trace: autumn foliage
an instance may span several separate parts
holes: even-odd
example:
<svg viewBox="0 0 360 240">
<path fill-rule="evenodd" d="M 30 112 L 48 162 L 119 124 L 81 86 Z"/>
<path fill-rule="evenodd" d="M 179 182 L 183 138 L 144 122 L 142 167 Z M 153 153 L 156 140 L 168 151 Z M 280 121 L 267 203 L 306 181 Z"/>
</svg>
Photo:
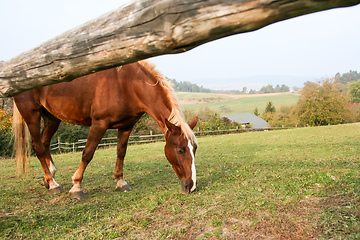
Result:
<svg viewBox="0 0 360 240">
<path fill-rule="evenodd" d="M 348 100 L 346 95 L 338 90 L 335 86 L 333 80 L 329 79 L 317 83 L 307 82 L 301 92 L 301 95 L 298 102 L 296 111 L 300 121 L 306 124 L 313 126 L 341 124 L 343 123 L 352 122 L 354 118 L 348 106 Z"/>
<path fill-rule="evenodd" d="M 12 126 L 12 117 L 11 115 L 7 113 L 5 109 L 0 109 L 0 157 L 5 156 L 11 156 L 12 152 L 12 140 L 11 136 Z"/>
<path fill-rule="evenodd" d="M 12 116 L 5 111 L 4 109 L 0 109 L 0 131 L 4 132 L 2 133 L 7 133 L 11 132 L 12 126 Z"/>
<path fill-rule="evenodd" d="M 331 125 L 355 122 L 360 120 L 359 107 L 357 104 L 351 104 L 347 95 L 338 88 L 333 79 L 326 79 L 317 83 L 311 82 L 306 82 L 304 87 L 300 92 L 299 100 L 295 106 L 282 106 L 276 111 L 266 111 L 259 116 L 266 120 L 272 127 L 278 127 L 283 126 L 287 127 L 294 126 L 310 126 Z"/>
</svg>

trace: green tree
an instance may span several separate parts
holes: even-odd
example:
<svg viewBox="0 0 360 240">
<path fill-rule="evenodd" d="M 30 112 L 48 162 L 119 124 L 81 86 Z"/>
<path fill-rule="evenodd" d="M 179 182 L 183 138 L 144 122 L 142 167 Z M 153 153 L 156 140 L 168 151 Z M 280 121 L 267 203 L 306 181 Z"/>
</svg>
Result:
<svg viewBox="0 0 360 240">
<path fill-rule="evenodd" d="M 287 86 L 283 84 L 282 86 L 281 84 L 281 92 L 290 92 L 290 88 Z"/>
<path fill-rule="evenodd" d="M 338 72 L 335 76 L 335 83 L 339 91 L 346 93 L 349 89 L 349 84 L 358 80 L 359 78 L 360 80 L 360 73 L 359 73 L 356 71 L 354 71 L 350 70 L 349 72 L 341 74 L 339 73 Z"/>
<path fill-rule="evenodd" d="M 274 93 L 275 91 L 274 87 L 270 84 L 266 85 L 268 86 L 263 86 L 260 90 L 259 92 L 262 93 Z"/>
<path fill-rule="evenodd" d="M 360 79 L 354 82 L 350 83 L 348 92 L 350 99 L 351 102 L 356 103 L 360 103 Z"/>
<path fill-rule="evenodd" d="M 182 82 L 178 82 L 174 79 L 168 79 L 168 81 L 172 84 L 175 91 L 188 92 L 206 92 L 210 93 L 212 91 L 209 89 L 205 88 L 202 86 L 199 87 L 198 85 L 190 83 L 191 82 L 185 82 L 187 81 Z"/>
<path fill-rule="evenodd" d="M 245 87 L 244 86 L 241 92 L 241 94 L 246 94 L 247 92 L 247 88 Z"/>
<path fill-rule="evenodd" d="M 279 93 L 277 92 L 281 92 L 281 87 L 278 85 L 276 85 L 274 91 L 274 92 Z"/>
<path fill-rule="evenodd" d="M 152 119 L 146 112 L 135 125 L 133 129 L 133 134 L 138 135 L 146 135 L 150 133 L 151 130 L 153 133 L 154 134 L 158 134 L 162 133 L 161 129 L 160 128 L 154 119 Z"/>
<path fill-rule="evenodd" d="M 350 71 L 341 75 L 338 73 L 336 74 L 335 79 L 337 82 L 341 82 L 347 84 L 345 83 L 351 82 L 358 81 L 356 80 L 360 79 L 360 73 L 359 73 L 356 71 L 354 71 L 350 70 Z"/>
<path fill-rule="evenodd" d="M 52 143 L 56 143 L 59 137 L 62 143 L 70 143 L 75 142 L 80 139 L 87 139 L 88 134 L 89 130 L 89 127 L 72 124 L 65 122 L 61 122 L 59 128 L 52 138 L 51 144 Z"/>
<path fill-rule="evenodd" d="M 275 107 L 271 101 L 270 100 L 267 104 L 264 112 L 267 113 L 272 112 L 270 113 L 275 113 L 276 112 L 276 108 Z"/>
<path fill-rule="evenodd" d="M 307 82 L 302 90 L 297 106 L 297 112 L 298 116 L 302 122 L 309 125 L 314 126 L 333 124 L 339 124 L 349 122 L 351 122 L 353 117 L 352 114 L 347 106 L 348 102 L 345 95 L 337 90 L 332 79 L 327 79 L 323 81 L 316 83 L 311 82 Z"/>
<path fill-rule="evenodd" d="M 265 111 L 258 117 L 260 117 L 270 124 L 271 126 L 271 122 L 273 122 L 274 117 L 276 110 L 275 106 L 273 106 L 273 104 L 270 100 L 266 105 Z"/>
<path fill-rule="evenodd" d="M 297 124 L 297 117 L 294 113 L 294 107 L 284 105 L 279 107 L 281 108 L 275 112 L 271 114 L 271 118 L 268 117 L 270 116 L 266 116 L 270 119 L 268 119 L 268 123 L 273 127 L 283 127 L 281 126 L 288 127 L 294 127 L 299 124 Z"/>
<path fill-rule="evenodd" d="M 260 114 L 258 108 L 256 107 L 253 113 L 254 115 L 259 116 Z"/>
</svg>

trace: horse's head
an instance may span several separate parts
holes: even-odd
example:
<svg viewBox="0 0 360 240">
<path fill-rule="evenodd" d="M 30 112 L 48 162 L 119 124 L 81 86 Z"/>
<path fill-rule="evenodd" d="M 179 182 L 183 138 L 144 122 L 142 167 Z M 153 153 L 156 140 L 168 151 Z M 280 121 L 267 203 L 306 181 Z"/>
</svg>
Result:
<svg viewBox="0 0 360 240">
<path fill-rule="evenodd" d="M 165 154 L 169 162 L 171 163 L 174 170 L 181 181 L 181 188 L 184 193 L 188 193 L 193 192 L 196 188 L 197 181 L 196 179 L 195 158 L 195 154 L 197 147 L 195 137 L 189 139 L 180 127 L 173 124 L 166 119 L 165 118 L 165 122 L 168 129 L 166 136 Z M 197 123 L 197 116 L 190 122 L 189 126 L 192 130 Z"/>
</svg>

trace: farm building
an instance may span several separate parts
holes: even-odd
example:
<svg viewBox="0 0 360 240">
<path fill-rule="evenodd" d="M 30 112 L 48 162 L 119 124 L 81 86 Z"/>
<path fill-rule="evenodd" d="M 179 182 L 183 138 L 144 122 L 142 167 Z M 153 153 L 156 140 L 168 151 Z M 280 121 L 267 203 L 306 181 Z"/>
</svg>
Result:
<svg viewBox="0 0 360 240">
<path fill-rule="evenodd" d="M 221 117 L 225 117 L 237 122 L 241 124 L 245 127 L 245 126 L 252 125 L 253 128 L 267 128 L 271 126 L 266 122 L 266 121 L 259 117 L 251 113 L 242 113 L 240 114 L 235 114 L 221 115 Z"/>
</svg>

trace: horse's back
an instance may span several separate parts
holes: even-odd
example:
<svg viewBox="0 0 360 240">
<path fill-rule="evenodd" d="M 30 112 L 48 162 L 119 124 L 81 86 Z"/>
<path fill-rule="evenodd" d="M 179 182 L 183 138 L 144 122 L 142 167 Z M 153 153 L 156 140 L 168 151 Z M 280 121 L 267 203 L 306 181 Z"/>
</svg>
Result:
<svg viewBox="0 0 360 240">
<path fill-rule="evenodd" d="M 60 120 L 75 124 L 89 126 L 95 121 L 106 118 L 110 123 L 111 127 L 117 127 L 118 123 L 127 119 L 131 119 L 131 122 L 136 120 L 141 115 L 142 109 L 140 111 L 137 103 L 139 94 L 135 93 L 142 89 L 141 86 L 146 81 L 152 82 L 144 78 L 148 78 L 138 62 L 120 67 L 108 69 L 78 78 L 70 82 L 64 82 L 47 86 L 32 90 L 19 94 L 18 99 L 25 99 L 29 100 L 27 104 L 31 103 L 38 108 L 44 107 L 49 113 Z"/>
<path fill-rule="evenodd" d="M 107 102 L 111 95 L 112 96 L 111 92 L 118 88 L 118 78 L 116 69 L 110 69 L 78 78 L 70 82 L 65 82 L 44 87 L 39 89 L 39 96 L 42 106 L 48 111 L 56 117 L 64 121 L 76 124 L 85 125 L 91 125 L 92 118 L 100 111 L 107 109 Z"/>
</svg>

